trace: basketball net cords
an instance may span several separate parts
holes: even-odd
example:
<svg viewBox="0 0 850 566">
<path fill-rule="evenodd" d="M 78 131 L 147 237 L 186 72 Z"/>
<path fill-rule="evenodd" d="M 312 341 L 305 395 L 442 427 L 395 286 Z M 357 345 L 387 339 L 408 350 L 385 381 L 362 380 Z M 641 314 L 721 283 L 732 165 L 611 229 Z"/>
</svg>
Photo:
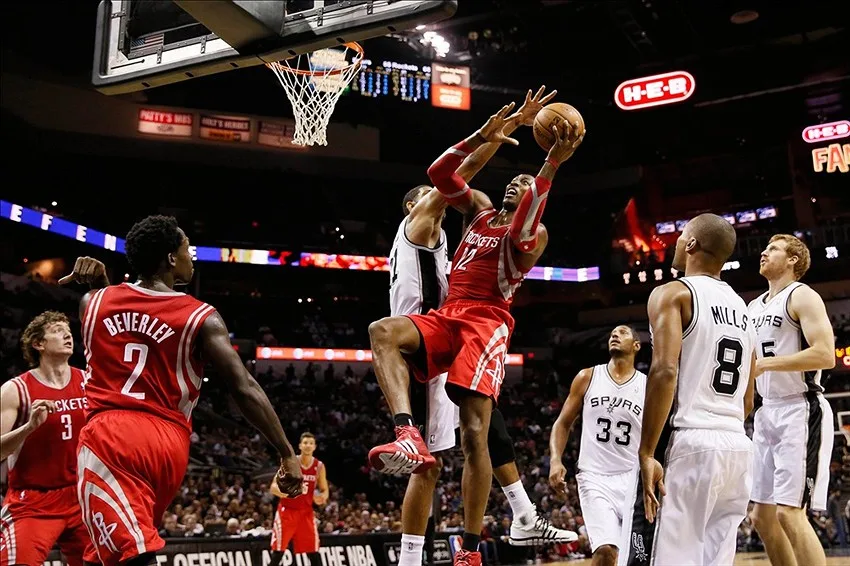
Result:
<svg viewBox="0 0 850 566">
<path fill-rule="evenodd" d="M 295 123 L 295 132 L 293 136 L 293 145 L 327 145 L 327 127 L 336 104 L 345 88 L 359 69 L 363 57 L 356 53 L 351 64 L 345 63 L 348 67 L 338 72 L 315 76 L 312 53 L 297 55 L 294 68 L 288 60 L 269 65 L 275 73 L 293 107 Z M 290 72 L 286 69 L 299 69 L 302 57 L 306 57 L 309 70 L 307 74 Z M 346 61 L 350 48 L 345 47 L 343 62 Z M 342 66 L 336 66 L 326 70 L 338 71 Z"/>
</svg>

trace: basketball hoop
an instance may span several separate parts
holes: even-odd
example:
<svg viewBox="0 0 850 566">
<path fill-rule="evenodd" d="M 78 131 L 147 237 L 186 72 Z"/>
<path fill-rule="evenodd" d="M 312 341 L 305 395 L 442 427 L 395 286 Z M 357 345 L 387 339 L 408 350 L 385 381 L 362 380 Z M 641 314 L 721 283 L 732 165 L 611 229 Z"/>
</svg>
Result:
<svg viewBox="0 0 850 566">
<path fill-rule="evenodd" d="M 266 63 L 267 67 L 274 71 L 292 105 L 295 119 L 295 131 L 292 143 L 303 146 L 312 145 L 327 145 L 326 135 L 330 117 L 342 93 L 359 69 L 365 53 L 361 45 L 355 42 L 344 44 L 344 50 L 329 48 L 301 55 L 279 62 Z"/>
</svg>

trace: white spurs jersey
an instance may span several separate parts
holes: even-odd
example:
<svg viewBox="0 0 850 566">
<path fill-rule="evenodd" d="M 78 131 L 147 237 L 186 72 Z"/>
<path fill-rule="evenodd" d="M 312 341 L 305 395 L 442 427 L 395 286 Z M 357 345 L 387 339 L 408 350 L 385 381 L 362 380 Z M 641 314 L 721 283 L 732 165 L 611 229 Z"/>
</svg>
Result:
<svg viewBox="0 0 850 566">
<path fill-rule="evenodd" d="M 405 230 L 409 216 L 404 218 L 398 229 L 389 258 L 391 271 L 390 292 L 390 307 L 392 316 L 411 314 L 425 314 L 431 309 L 437 309 L 442 305 L 448 290 L 447 274 L 448 262 L 446 238 L 445 232 L 441 230 L 440 240 L 435 248 L 430 248 L 413 244 L 406 236 Z"/>
<path fill-rule="evenodd" d="M 744 432 L 744 396 L 749 382 L 753 351 L 755 346 L 755 333 L 743 299 L 726 283 L 708 276 L 691 276 L 678 279 L 690 289 L 692 305 L 692 320 L 684 330 L 677 385 L 671 421 L 673 428 L 693 428 Z"/>
<path fill-rule="evenodd" d="M 647 376 L 637 369 L 629 380 L 619 385 L 614 380 L 609 373 L 607 364 L 594 366 L 592 376 L 584 397 L 582 413 L 582 427 L 578 465 L 579 470 L 608 475 L 625 473 L 638 467 L 638 453 L 642 423 L 643 408 Z"/>
<path fill-rule="evenodd" d="M 804 284 L 795 282 L 790 284 L 772 298 L 768 298 L 769 291 L 750 302 L 748 310 L 757 335 L 756 354 L 759 358 L 792 355 L 808 347 L 799 322 L 794 320 L 787 309 L 792 292 Z M 800 395 L 809 391 L 822 392 L 821 382 L 821 370 L 804 372 L 800 371 L 768 371 L 756 378 L 757 391 L 764 399 L 778 399 Z"/>
</svg>

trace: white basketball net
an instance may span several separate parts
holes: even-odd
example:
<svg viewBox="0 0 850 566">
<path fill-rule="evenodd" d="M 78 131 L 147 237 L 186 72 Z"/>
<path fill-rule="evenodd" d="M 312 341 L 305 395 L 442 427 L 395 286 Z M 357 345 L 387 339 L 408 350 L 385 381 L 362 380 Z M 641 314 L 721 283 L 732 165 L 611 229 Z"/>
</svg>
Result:
<svg viewBox="0 0 850 566">
<path fill-rule="evenodd" d="M 331 115 L 342 93 L 359 69 L 364 54 L 345 45 L 345 50 L 333 49 L 324 49 L 279 62 L 266 64 L 275 73 L 293 107 L 295 122 L 295 131 L 292 143 L 303 146 L 314 145 L 327 145 L 327 129 Z"/>
</svg>

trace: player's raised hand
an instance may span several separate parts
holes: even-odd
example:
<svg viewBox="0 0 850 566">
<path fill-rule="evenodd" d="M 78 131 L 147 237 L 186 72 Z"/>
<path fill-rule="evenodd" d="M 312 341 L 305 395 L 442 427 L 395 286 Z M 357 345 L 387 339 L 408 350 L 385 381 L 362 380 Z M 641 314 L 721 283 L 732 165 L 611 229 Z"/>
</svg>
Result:
<svg viewBox="0 0 850 566">
<path fill-rule="evenodd" d="M 560 463 L 556 462 L 550 465 L 549 484 L 555 493 L 563 498 L 565 498 L 567 494 L 567 485 L 565 480 L 566 468 Z"/>
<path fill-rule="evenodd" d="M 657 460 L 651 457 L 640 457 L 640 469 L 643 488 L 643 495 L 646 519 L 651 523 L 653 523 L 657 514 L 659 505 L 659 501 L 656 495 L 656 491 L 662 496 L 666 495 L 666 489 L 663 481 L 664 473 L 663 468 Z"/>
<path fill-rule="evenodd" d="M 58 280 L 59 285 L 64 285 L 73 282 L 88 284 L 96 283 L 101 284 L 104 282 L 108 285 L 108 278 L 106 272 L 105 264 L 94 258 L 86 256 L 82 256 L 77 258 L 72 272 Z"/>
<path fill-rule="evenodd" d="M 549 151 L 547 159 L 556 161 L 558 163 L 562 163 L 571 157 L 575 151 L 582 142 L 584 138 L 585 132 L 573 132 L 570 124 L 564 121 L 557 125 L 553 125 L 552 129 L 556 140 L 552 147 Z"/>
<path fill-rule="evenodd" d="M 300 463 L 295 455 L 282 459 L 279 470 L 274 478 L 280 491 L 288 497 L 296 497 L 303 494 L 303 480 Z"/>
<path fill-rule="evenodd" d="M 522 105 L 512 118 L 516 120 L 521 125 L 532 126 L 537 113 L 549 102 L 556 96 L 558 90 L 554 90 L 544 96 L 546 86 L 542 85 L 537 92 L 532 95 L 532 90 L 529 89 Z"/>
<path fill-rule="evenodd" d="M 490 117 L 484 125 L 478 130 L 477 134 L 487 142 L 498 143 L 508 143 L 512 145 L 518 145 L 519 143 L 516 139 L 506 136 L 503 132 L 506 123 L 516 119 L 516 114 L 508 116 L 513 109 L 516 103 L 512 102 L 504 106 L 496 113 Z"/>
<path fill-rule="evenodd" d="M 49 415 L 55 412 L 56 406 L 54 401 L 46 400 L 35 400 L 30 407 L 30 416 L 27 425 L 31 431 L 34 431 L 44 423 Z"/>
</svg>

